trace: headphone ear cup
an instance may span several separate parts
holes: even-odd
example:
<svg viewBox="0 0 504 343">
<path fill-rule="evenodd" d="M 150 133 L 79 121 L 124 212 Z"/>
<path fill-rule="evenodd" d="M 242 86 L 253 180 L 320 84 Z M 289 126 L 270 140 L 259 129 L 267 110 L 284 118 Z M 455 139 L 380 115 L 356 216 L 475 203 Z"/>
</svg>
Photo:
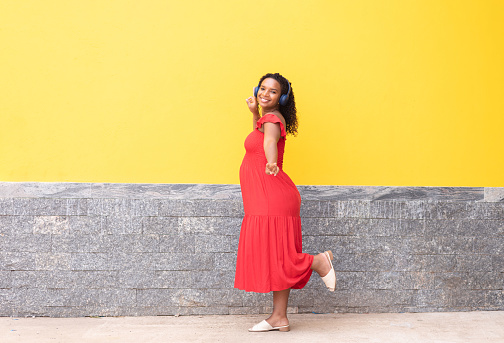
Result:
<svg viewBox="0 0 504 343">
<path fill-rule="evenodd" d="M 288 94 L 282 94 L 280 98 L 279 103 L 281 106 L 285 106 L 287 104 L 288 100 Z"/>
<path fill-rule="evenodd" d="M 254 97 L 257 97 L 258 92 L 259 88 L 260 87 L 255 87 L 254 90 L 253 95 L 254 93 Z"/>
</svg>

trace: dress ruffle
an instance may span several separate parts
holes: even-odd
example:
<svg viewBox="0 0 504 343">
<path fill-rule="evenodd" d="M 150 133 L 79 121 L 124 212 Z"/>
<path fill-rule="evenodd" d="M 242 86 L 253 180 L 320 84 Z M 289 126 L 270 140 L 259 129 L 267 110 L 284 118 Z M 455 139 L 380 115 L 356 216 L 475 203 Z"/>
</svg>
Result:
<svg viewBox="0 0 504 343">
<path fill-rule="evenodd" d="M 258 120 L 256 126 L 257 128 L 261 128 L 263 124 L 263 123 L 267 122 L 274 123 L 279 123 L 280 125 L 281 133 L 281 137 L 285 138 L 286 137 L 286 133 L 285 128 L 283 124 L 279 118 L 273 114 L 271 113 L 269 113 L 265 115 Z"/>
</svg>

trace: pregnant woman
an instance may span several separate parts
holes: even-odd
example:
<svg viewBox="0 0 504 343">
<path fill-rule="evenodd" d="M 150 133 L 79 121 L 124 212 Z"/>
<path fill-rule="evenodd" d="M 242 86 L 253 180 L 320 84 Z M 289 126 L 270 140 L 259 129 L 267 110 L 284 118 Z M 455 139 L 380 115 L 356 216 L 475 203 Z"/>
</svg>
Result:
<svg viewBox="0 0 504 343">
<path fill-rule="evenodd" d="M 319 274 L 330 291 L 334 291 L 336 284 L 336 278 L 332 262 L 333 256 L 331 250 L 314 256 L 302 252 L 302 242 L 300 209 L 301 197 L 295 185 L 283 170 L 283 159 L 286 134 L 297 134 L 297 115 L 292 87 L 288 80 L 279 74 L 265 74 L 254 89 L 254 95 L 246 99 L 248 107 L 252 114 L 253 130 L 245 140 L 246 153 L 240 168 L 240 181 L 245 215 L 242 223 L 238 249 L 235 282 L 235 287 L 247 291 L 264 293 L 273 292 L 273 314 L 248 330 L 252 332 L 277 331 L 290 331 L 287 315 L 287 307 L 290 290 L 304 288 L 314 270 Z"/>
</svg>

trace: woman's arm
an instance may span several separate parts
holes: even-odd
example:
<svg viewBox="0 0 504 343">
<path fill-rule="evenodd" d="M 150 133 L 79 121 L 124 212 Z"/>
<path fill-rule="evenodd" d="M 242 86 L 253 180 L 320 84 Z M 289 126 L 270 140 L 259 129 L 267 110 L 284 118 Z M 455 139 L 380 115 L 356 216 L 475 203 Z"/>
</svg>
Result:
<svg viewBox="0 0 504 343">
<path fill-rule="evenodd" d="M 267 122 L 263 124 L 264 132 L 264 140 L 263 144 L 266 157 L 267 161 L 265 173 L 269 175 L 274 175 L 276 176 L 279 171 L 277 164 L 278 152 L 277 147 L 277 143 L 280 138 L 281 132 L 280 128 L 280 124 Z"/>
<path fill-rule="evenodd" d="M 257 122 L 260 118 L 258 107 L 257 99 L 253 96 L 246 99 L 246 100 L 249 110 L 252 112 L 253 116 L 253 131 L 256 127 Z"/>
</svg>

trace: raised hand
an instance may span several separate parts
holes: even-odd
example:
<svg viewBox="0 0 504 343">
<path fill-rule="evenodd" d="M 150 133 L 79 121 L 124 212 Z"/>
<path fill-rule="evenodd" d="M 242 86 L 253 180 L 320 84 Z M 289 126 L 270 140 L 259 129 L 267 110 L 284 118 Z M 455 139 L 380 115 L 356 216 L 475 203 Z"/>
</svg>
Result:
<svg viewBox="0 0 504 343">
<path fill-rule="evenodd" d="M 259 113 L 258 108 L 258 104 L 257 99 L 253 96 L 250 97 L 246 99 L 246 100 L 249 110 L 256 116 L 258 116 Z"/>
</svg>

